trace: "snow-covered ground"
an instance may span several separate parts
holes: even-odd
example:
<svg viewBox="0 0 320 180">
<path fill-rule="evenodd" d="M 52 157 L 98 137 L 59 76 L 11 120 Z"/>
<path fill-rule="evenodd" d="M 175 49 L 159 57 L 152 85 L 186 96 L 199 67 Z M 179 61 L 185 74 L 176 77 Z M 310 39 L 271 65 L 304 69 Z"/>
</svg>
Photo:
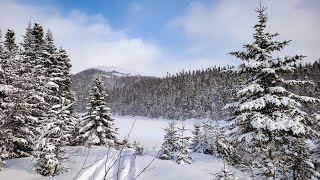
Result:
<svg viewBox="0 0 320 180">
<path fill-rule="evenodd" d="M 212 156 L 198 153 L 192 153 L 194 163 L 189 165 L 181 165 L 177 164 L 173 161 L 168 160 L 154 159 L 163 139 L 164 134 L 163 129 L 167 124 L 167 119 L 153 119 L 142 117 L 118 116 L 114 116 L 116 125 L 119 129 L 119 135 L 120 139 L 126 137 L 132 128 L 129 138 L 130 142 L 136 140 L 141 142 L 145 149 L 143 156 L 135 156 L 131 149 L 125 149 L 121 152 L 103 147 L 99 147 L 89 150 L 82 147 L 69 147 L 70 159 L 64 164 L 70 168 L 70 170 L 60 175 L 50 178 L 56 180 L 77 179 L 81 180 L 94 179 L 104 179 L 107 171 L 107 179 L 132 179 L 138 175 L 153 159 L 154 160 L 148 168 L 146 172 L 142 173 L 138 178 L 144 180 L 172 180 L 181 179 L 185 180 L 204 179 L 214 179 L 213 175 L 221 170 L 224 165 L 223 161 Z M 29 158 L 20 158 L 20 159 L 7 160 L 7 164 L 3 171 L 0 171 L 0 180 L 14 179 L 17 180 L 30 180 L 45 179 L 34 171 L 34 161 Z M 186 127 L 192 129 L 195 119 L 191 119 L 183 122 Z M 237 172 L 238 179 L 248 179 L 244 173 Z M 122 157 L 119 162 L 115 160 L 120 152 Z M 206 122 L 206 119 L 201 120 Z"/>
</svg>

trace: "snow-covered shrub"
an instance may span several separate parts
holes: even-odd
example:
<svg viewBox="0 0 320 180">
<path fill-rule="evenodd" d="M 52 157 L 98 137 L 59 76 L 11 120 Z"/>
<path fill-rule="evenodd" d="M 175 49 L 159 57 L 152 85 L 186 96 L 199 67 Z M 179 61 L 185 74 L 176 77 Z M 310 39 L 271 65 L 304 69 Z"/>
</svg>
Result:
<svg viewBox="0 0 320 180">
<path fill-rule="evenodd" d="M 176 161 L 179 164 L 190 164 L 194 161 L 193 160 L 191 156 L 191 150 L 187 148 L 183 147 L 185 148 L 183 148 L 179 151 L 181 152 L 177 154 Z"/>
<path fill-rule="evenodd" d="M 161 150 L 159 152 L 159 156 L 158 154 L 159 159 L 168 160 L 169 160 L 173 159 L 174 155 L 172 151 L 170 151 L 170 147 L 167 146 L 167 144 L 163 144 L 161 147 Z"/>
<path fill-rule="evenodd" d="M 56 150 L 57 152 L 57 147 L 53 144 L 48 142 L 44 142 L 47 140 L 44 140 L 38 148 L 38 149 L 42 151 L 39 154 L 38 158 L 39 158 L 37 163 L 36 164 L 36 171 L 40 174 L 44 176 L 49 176 L 49 177 L 57 175 L 61 173 L 64 169 L 63 165 L 62 165 L 61 161 L 57 155 Z"/>
<path fill-rule="evenodd" d="M 135 150 L 137 155 L 142 155 L 144 150 L 144 149 L 141 144 L 142 143 L 134 141 L 132 147 L 133 145 L 133 147 Z"/>
</svg>

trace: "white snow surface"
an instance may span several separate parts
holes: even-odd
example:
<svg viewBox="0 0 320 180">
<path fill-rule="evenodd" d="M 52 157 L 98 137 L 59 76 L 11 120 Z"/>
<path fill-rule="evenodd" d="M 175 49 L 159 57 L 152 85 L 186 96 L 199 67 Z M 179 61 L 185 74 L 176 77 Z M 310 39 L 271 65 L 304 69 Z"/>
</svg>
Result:
<svg viewBox="0 0 320 180">
<path fill-rule="evenodd" d="M 162 143 L 164 134 L 163 130 L 167 125 L 167 119 L 158 118 L 154 119 L 142 117 L 120 116 L 114 116 L 116 125 L 119 129 L 119 138 L 122 139 L 127 136 L 132 127 L 129 139 L 131 143 L 135 140 L 141 143 L 145 150 L 143 156 L 135 156 L 133 149 L 124 149 L 121 153 L 122 159 L 115 161 L 116 157 L 119 156 L 120 150 L 110 149 L 103 147 L 96 147 L 89 150 L 84 147 L 68 147 L 69 156 L 69 160 L 63 163 L 70 169 L 68 171 L 51 178 L 53 180 L 59 180 L 74 179 L 81 180 L 94 179 L 99 180 L 105 178 L 105 172 L 108 171 L 107 179 L 125 179 L 130 180 L 135 178 L 154 158 L 154 160 L 148 168 L 146 172 L 142 173 L 137 179 L 146 180 L 174 180 L 215 179 L 212 174 L 216 174 L 223 169 L 224 165 L 222 160 L 209 155 L 197 153 L 192 153 L 191 156 L 195 161 L 191 164 L 181 165 L 172 160 L 162 160 L 155 158 Z M 38 180 L 47 178 L 40 175 L 35 171 L 34 165 L 36 161 L 29 158 L 21 158 L 17 159 L 7 160 L 7 164 L 4 167 L 3 171 L 0 171 L 0 180 L 12 179 L 19 180 Z M 183 122 L 186 127 L 192 129 L 194 123 L 197 119 L 190 119 Z M 236 176 L 240 179 L 249 179 L 249 176 L 242 172 L 236 171 Z M 117 174 L 118 168 L 123 170 Z M 79 174 L 78 172 L 84 167 L 85 167 Z M 181 121 L 177 124 L 181 126 Z M 189 136 L 192 132 L 187 132 Z M 203 122 L 208 119 L 202 119 Z M 115 165 L 111 167 L 112 163 Z"/>
</svg>

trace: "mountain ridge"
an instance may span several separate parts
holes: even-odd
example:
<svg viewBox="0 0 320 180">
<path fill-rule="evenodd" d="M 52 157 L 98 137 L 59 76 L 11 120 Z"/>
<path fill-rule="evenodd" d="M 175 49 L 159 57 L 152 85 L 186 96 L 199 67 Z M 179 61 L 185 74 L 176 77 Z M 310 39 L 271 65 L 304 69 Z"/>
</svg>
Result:
<svg viewBox="0 0 320 180">
<path fill-rule="evenodd" d="M 141 76 L 142 73 L 140 73 L 130 70 L 120 67 L 114 66 L 113 66 L 97 66 L 89 68 L 88 68 L 80 72 L 82 72 L 87 70 L 91 70 L 93 69 L 103 71 L 111 74 L 117 76 Z"/>
</svg>

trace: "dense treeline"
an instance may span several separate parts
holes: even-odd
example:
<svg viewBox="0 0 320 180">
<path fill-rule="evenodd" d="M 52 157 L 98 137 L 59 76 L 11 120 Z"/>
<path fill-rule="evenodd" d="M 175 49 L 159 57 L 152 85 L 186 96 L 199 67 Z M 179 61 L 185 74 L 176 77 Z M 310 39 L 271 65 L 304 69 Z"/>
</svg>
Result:
<svg viewBox="0 0 320 180">
<path fill-rule="evenodd" d="M 225 117 L 228 113 L 221 108 L 227 103 L 234 99 L 238 88 L 246 78 L 245 76 L 235 76 L 228 73 L 229 67 L 213 67 L 205 70 L 189 71 L 183 71 L 174 75 L 169 75 L 164 78 L 146 78 L 142 79 L 136 83 L 120 87 L 115 87 L 110 94 L 111 106 L 114 112 L 123 115 L 136 115 L 152 117 L 163 117 L 173 119 L 200 118 L 206 117 L 214 119 Z M 308 95 L 312 95 L 316 97 L 320 97 L 320 61 L 303 65 L 295 65 L 296 69 L 294 73 L 290 75 L 285 75 L 296 80 L 310 80 L 314 82 L 316 86 L 297 87 L 299 86 L 290 87 L 291 90 L 300 94 Z"/>
</svg>

